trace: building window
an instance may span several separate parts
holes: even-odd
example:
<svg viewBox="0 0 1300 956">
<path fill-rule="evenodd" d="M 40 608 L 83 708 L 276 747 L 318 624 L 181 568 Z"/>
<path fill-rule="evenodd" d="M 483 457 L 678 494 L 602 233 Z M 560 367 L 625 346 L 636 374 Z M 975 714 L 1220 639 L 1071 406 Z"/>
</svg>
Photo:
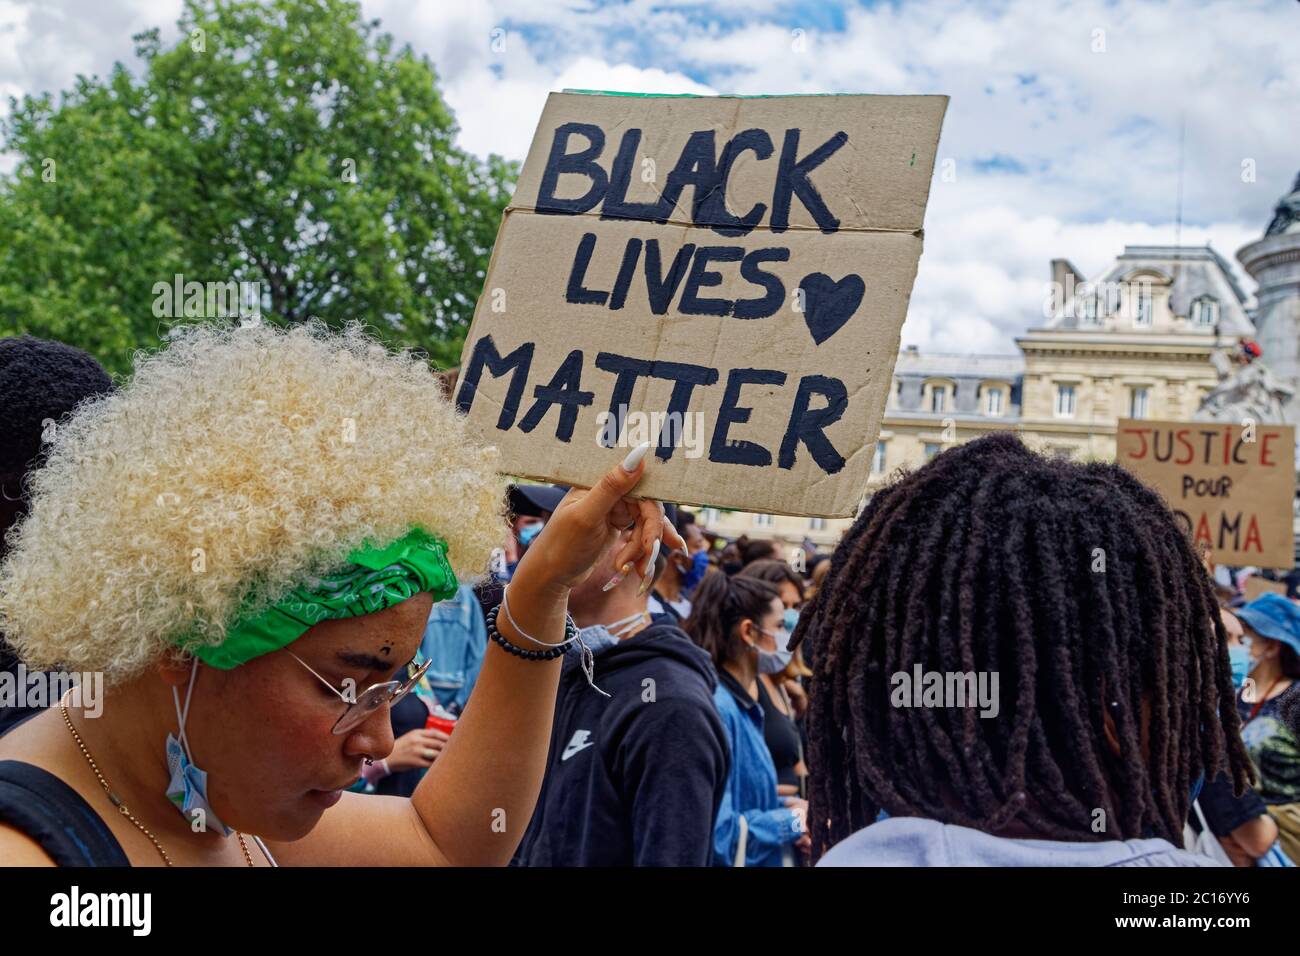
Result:
<svg viewBox="0 0 1300 956">
<path fill-rule="evenodd" d="M 1133 319 L 1134 327 L 1143 328 L 1148 328 L 1152 326 L 1152 301 L 1149 287 L 1143 285 L 1133 286 L 1134 305 Z"/>
<path fill-rule="evenodd" d="M 1052 446 L 1051 451 L 1052 457 L 1063 460 L 1071 460 L 1074 456 L 1074 449 L 1067 446 Z"/>
<path fill-rule="evenodd" d="M 1098 304 L 1096 292 L 1089 291 L 1082 296 L 1081 301 L 1082 308 L 1081 313 L 1081 318 L 1082 324 L 1094 325 L 1098 323 Z"/>
<path fill-rule="evenodd" d="M 882 440 L 877 441 L 872 461 L 871 470 L 873 474 L 883 474 L 886 466 L 886 442 Z"/>
<path fill-rule="evenodd" d="M 809 519 L 809 526 L 811 531 L 820 531 L 825 530 L 826 524 L 826 519 L 821 517 L 813 517 Z"/>
<path fill-rule="evenodd" d="M 702 523 L 706 526 L 716 525 L 720 519 L 720 514 L 717 509 L 709 507 L 702 510 L 701 515 Z"/>
<path fill-rule="evenodd" d="M 1129 417 L 1133 419 L 1145 419 L 1148 415 L 1149 389 L 1145 387 L 1134 387 L 1131 392 L 1130 400 Z"/>
<path fill-rule="evenodd" d="M 924 443 L 924 457 L 927 462 L 934 458 L 940 452 L 940 445 L 936 443 Z"/>
<path fill-rule="evenodd" d="M 1217 301 L 1210 297 L 1202 297 L 1197 299 L 1192 303 L 1191 322 L 1194 327 L 1203 328 L 1213 328 L 1219 321 L 1219 307 Z"/>
<path fill-rule="evenodd" d="M 1059 418 L 1072 418 L 1075 414 L 1075 385 L 1058 384 L 1056 388 L 1055 411 L 1055 416 Z"/>
<path fill-rule="evenodd" d="M 988 416 L 1000 416 L 1003 412 L 1003 391 L 999 388 L 992 388 L 986 391 L 985 406 L 985 411 Z"/>
<path fill-rule="evenodd" d="M 946 411 L 947 399 L 947 386 L 943 385 L 934 385 L 931 390 L 931 412 L 938 413 L 942 413 Z"/>
<path fill-rule="evenodd" d="M 770 514 L 755 514 L 754 519 L 754 525 L 758 527 L 771 528 L 774 523 L 773 516 Z"/>
</svg>

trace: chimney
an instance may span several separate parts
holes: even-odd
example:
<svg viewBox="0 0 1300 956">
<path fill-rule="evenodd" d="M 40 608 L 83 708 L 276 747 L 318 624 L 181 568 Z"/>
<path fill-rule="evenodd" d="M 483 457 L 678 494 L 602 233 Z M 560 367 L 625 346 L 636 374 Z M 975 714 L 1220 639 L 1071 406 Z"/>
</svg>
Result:
<svg viewBox="0 0 1300 956">
<path fill-rule="evenodd" d="M 1076 289 L 1085 281 L 1072 264 L 1067 259 L 1051 259 L 1051 266 L 1052 281 L 1055 287 L 1072 293 Z"/>
</svg>

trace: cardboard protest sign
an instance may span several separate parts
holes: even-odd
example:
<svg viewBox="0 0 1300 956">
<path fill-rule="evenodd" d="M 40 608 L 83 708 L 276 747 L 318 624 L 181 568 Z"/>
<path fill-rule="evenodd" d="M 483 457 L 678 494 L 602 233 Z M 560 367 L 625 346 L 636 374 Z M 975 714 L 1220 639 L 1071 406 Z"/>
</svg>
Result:
<svg viewBox="0 0 1300 956">
<path fill-rule="evenodd" d="M 1243 587 L 1243 595 L 1246 602 L 1250 602 L 1266 593 L 1274 593 L 1282 596 L 1286 596 L 1286 584 L 1269 580 L 1258 575 L 1252 575 L 1245 580 Z"/>
<path fill-rule="evenodd" d="M 1215 564 L 1291 569 L 1294 558 L 1292 508 L 1295 489 L 1295 429 L 1291 426 L 1264 424 L 1237 425 L 1211 422 L 1174 422 L 1120 419 L 1117 434 L 1117 462 L 1161 493 L 1198 544 L 1209 546 Z"/>
<path fill-rule="evenodd" d="M 946 96 L 650 97 L 564 93 L 551 94 L 500 230 L 462 359 L 457 402 L 485 442 L 499 447 L 504 473 L 589 486 L 642 439 L 658 442 L 638 495 L 771 513 L 850 516 L 863 493 L 921 248 L 921 230 Z"/>
</svg>

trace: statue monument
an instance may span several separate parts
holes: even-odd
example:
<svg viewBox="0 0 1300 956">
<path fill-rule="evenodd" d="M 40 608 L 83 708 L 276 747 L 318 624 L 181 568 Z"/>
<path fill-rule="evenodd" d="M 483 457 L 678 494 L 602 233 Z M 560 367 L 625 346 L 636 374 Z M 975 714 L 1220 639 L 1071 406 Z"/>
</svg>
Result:
<svg viewBox="0 0 1300 956">
<path fill-rule="evenodd" d="M 1215 352 L 1211 359 L 1219 378 L 1217 386 L 1206 394 L 1193 418 L 1197 420 L 1235 423 L 1239 424 L 1248 419 L 1257 423 L 1287 423 L 1286 407 L 1293 397 L 1295 390 L 1279 381 L 1261 360 L 1261 349 L 1253 340 L 1245 339 L 1240 342 L 1236 355 L 1231 357 L 1225 352 Z"/>
<path fill-rule="evenodd" d="M 1284 401 L 1284 422 L 1300 426 L 1300 401 L 1295 397 L 1300 388 L 1300 176 L 1297 176 L 1289 192 L 1279 199 L 1263 236 L 1238 250 L 1237 257 L 1245 270 L 1258 282 L 1257 306 L 1253 317 L 1257 338 L 1272 374 L 1292 395 Z"/>
</svg>

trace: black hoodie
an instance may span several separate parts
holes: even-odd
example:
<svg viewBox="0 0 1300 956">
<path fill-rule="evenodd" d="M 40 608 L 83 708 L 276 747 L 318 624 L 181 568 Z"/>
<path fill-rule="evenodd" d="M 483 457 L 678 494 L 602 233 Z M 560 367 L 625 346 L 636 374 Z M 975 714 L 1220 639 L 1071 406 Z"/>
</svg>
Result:
<svg viewBox="0 0 1300 956">
<path fill-rule="evenodd" d="M 716 678 L 710 658 L 677 627 L 657 623 L 595 655 L 594 683 L 612 696 L 608 699 L 590 687 L 574 656 L 566 655 L 559 687 L 547 768 L 536 810 L 513 862 L 519 866 L 707 866 L 711 860 L 713 823 L 724 789 L 730 761 L 725 732 L 712 699 Z"/>
</svg>

